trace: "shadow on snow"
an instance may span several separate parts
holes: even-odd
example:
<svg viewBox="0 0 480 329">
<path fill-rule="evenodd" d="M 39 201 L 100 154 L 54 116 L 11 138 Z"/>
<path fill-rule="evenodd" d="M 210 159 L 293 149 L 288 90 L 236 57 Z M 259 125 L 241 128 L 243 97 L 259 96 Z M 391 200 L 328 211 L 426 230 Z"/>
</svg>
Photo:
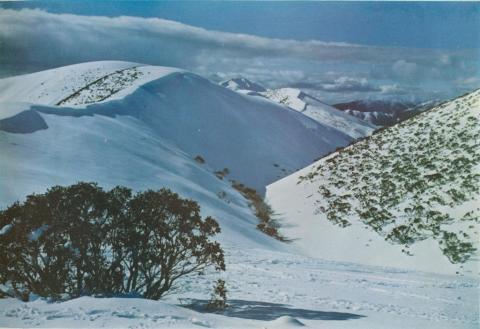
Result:
<svg viewBox="0 0 480 329">
<path fill-rule="evenodd" d="M 264 302 L 233 299 L 234 300 L 228 300 L 228 308 L 218 313 L 226 316 L 246 319 L 270 321 L 278 318 L 282 316 L 289 316 L 309 320 L 343 320 L 358 319 L 365 316 L 361 315 L 341 312 L 329 312 L 296 308 L 292 308 L 285 304 L 280 304 Z M 210 312 L 206 307 L 208 300 L 202 300 L 192 299 L 188 305 L 183 306 L 201 313 L 206 313 Z"/>
</svg>

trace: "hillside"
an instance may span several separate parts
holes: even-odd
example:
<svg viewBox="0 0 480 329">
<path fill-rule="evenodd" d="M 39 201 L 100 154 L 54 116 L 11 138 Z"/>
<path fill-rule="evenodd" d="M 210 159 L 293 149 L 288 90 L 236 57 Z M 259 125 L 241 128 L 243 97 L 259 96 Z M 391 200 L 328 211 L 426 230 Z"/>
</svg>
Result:
<svg viewBox="0 0 480 329">
<path fill-rule="evenodd" d="M 349 143 L 353 139 L 329 126 L 320 124 L 293 111 L 286 111 L 280 106 L 255 98 L 243 96 L 216 85 L 198 76 L 170 68 L 154 67 L 122 62 L 99 62 L 83 64 L 17 77 L 0 80 L 0 99 L 2 103 L 23 102 L 35 103 L 31 108 L 37 113 L 49 113 L 48 119 L 59 115 L 84 117 L 97 114 L 135 118 L 161 138 L 175 144 L 193 158 L 198 155 L 205 159 L 210 168 L 215 171 L 229 168 L 229 178 L 237 180 L 260 191 L 268 184 L 283 176 L 308 164 L 317 157 Z M 10 118 L 9 122 L 2 122 L 3 130 L 15 132 L 12 123 L 16 119 L 18 129 L 29 131 L 24 125 L 34 125 L 34 114 L 23 114 L 24 119 L 11 117 L 16 114 L 11 105 L 2 107 L 2 119 Z M 35 121 L 47 120 L 47 116 L 43 115 Z M 255 170 L 250 170 L 251 163 L 255 163 Z M 36 126 L 43 127 L 44 123 L 37 122 Z"/>
<path fill-rule="evenodd" d="M 177 69 L 121 62 L 92 62 L 0 80 L 0 182 L 0 207 L 56 184 L 66 185 L 81 181 L 96 181 L 106 189 L 118 184 L 140 190 L 167 187 L 200 203 L 203 215 L 211 215 L 220 223 L 222 232 L 218 239 L 225 251 L 227 270 L 221 274 L 208 272 L 186 277 L 176 294 L 157 301 L 134 298 L 103 298 L 85 297 L 55 303 L 42 299 L 25 302 L 10 298 L 0 299 L 0 327 L 65 327 L 156 328 L 166 326 L 174 328 L 284 328 L 304 325 L 308 327 L 383 329 L 387 322 L 391 328 L 416 327 L 441 329 L 478 328 L 478 279 L 414 272 L 383 266 L 371 266 L 346 262 L 331 249 L 326 256 L 320 248 L 313 258 L 299 254 L 297 248 L 302 241 L 308 242 L 309 237 L 292 243 L 281 243 L 257 230 L 258 221 L 248 200 L 232 186 L 231 178 L 260 187 L 308 163 L 314 158 L 352 142 L 352 138 L 327 124 L 321 124 L 292 109 L 261 97 L 246 96 L 216 85 L 196 75 Z M 210 298 L 212 283 L 220 277 L 227 282 L 229 308 L 223 313 L 206 313 L 204 305 Z M 297 177 L 287 189 L 279 191 L 287 207 L 297 197 L 303 201 L 312 199 L 297 193 Z M 307 231 L 322 238 L 326 245 L 337 246 L 338 235 L 325 236 L 310 226 Z M 294 237 L 290 227 L 284 226 L 283 230 Z"/>
<path fill-rule="evenodd" d="M 249 93 L 255 93 L 267 91 L 264 87 L 257 83 L 251 81 L 245 78 L 234 78 L 221 82 L 220 85 L 222 86 L 235 91 L 248 94 Z"/>
<path fill-rule="evenodd" d="M 478 90 L 418 115 L 333 154 L 294 174 L 267 187 L 267 198 L 282 220 L 284 234 L 297 241 L 297 245 L 306 253 L 324 258 L 449 273 L 459 272 L 473 274 L 478 273 L 479 209 L 478 202 L 480 195 L 480 150 L 478 142 L 480 135 L 480 91 Z"/>
<path fill-rule="evenodd" d="M 347 113 L 377 126 L 391 126 L 429 108 L 424 104 L 417 105 L 411 102 L 407 102 L 390 100 L 370 100 L 358 100 L 345 103 L 333 104 L 334 107 Z"/>
<path fill-rule="evenodd" d="M 236 180 L 262 192 L 265 185 L 309 163 L 315 158 L 351 141 L 347 135 L 309 119 L 294 111 L 286 111 L 283 107 L 264 100 L 240 95 L 193 74 L 178 69 L 121 62 L 95 62 L 81 64 L 0 80 L 0 179 L 4 186 L 0 195 L 0 205 L 5 206 L 33 192 L 42 192 L 53 184 L 69 184 L 79 181 L 96 181 L 106 188 L 121 184 L 137 189 L 168 187 L 183 195 L 199 201 L 205 213 L 220 219 L 224 233 L 222 239 L 235 242 L 248 241 L 252 245 L 274 246 L 276 242 L 256 229 L 258 221 L 245 198 L 234 188 L 229 180 Z"/>
<path fill-rule="evenodd" d="M 355 139 L 371 135 L 377 127 L 365 121 L 351 116 L 333 107 L 322 102 L 316 98 L 305 93 L 299 89 L 289 88 L 281 88 L 262 92 L 261 94 L 274 101 L 285 105 L 297 111 L 298 111 L 320 123 L 326 124 L 339 130 Z"/>
<path fill-rule="evenodd" d="M 313 96 L 309 95 L 298 89 L 292 88 L 266 89 L 260 85 L 248 80 L 244 78 L 238 78 L 225 81 L 219 84 L 238 93 L 254 96 L 262 96 L 272 101 L 286 106 L 307 116 L 320 123 L 331 127 L 338 130 L 354 139 L 360 138 L 372 134 L 376 126 L 368 122 L 350 115 L 322 102 Z"/>
</svg>

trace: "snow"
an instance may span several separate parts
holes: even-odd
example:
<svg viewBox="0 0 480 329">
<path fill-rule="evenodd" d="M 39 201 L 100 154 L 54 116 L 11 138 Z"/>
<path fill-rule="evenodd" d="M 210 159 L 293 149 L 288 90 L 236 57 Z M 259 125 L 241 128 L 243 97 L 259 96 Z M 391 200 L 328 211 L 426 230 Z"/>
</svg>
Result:
<svg viewBox="0 0 480 329">
<path fill-rule="evenodd" d="M 9 132 L 14 132 L 10 126 L 14 124 L 22 132 L 30 132 L 36 126 L 45 127 L 38 120 L 44 120 L 50 134 L 54 134 L 52 126 L 59 116 L 95 117 L 94 122 L 102 116 L 130 117 L 163 140 L 167 140 L 191 156 L 201 155 L 213 171 L 228 168 L 231 174 L 227 179 L 235 179 L 263 193 L 266 185 L 310 163 L 317 158 L 351 142 L 351 137 L 329 126 L 314 121 L 294 111 L 286 111 L 280 106 L 262 99 L 238 94 L 195 75 L 170 68 L 134 65 L 139 73 L 136 79 L 125 84 L 125 88 L 104 99 L 104 91 L 114 87 L 91 85 L 91 99 L 102 99 L 90 105 L 90 99 L 77 91 L 86 89 L 75 83 L 74 94 L 64 93 L 57 85 L 58 95 L 50 93 L 30 108 L 41 114 L 41 119 L 8 117 L 16 123 L 9 123 Z M 35 98 L 30 95 L 24 97 L 22 93 L 13 93 L 13 90 L 32 89 L 27 83 L 27 77 L 21 76 L 18 81 L 9 77 L 5 96 L 0 90 L 0 99 L 10 103 L 15 101 L 28 102 Z M 52 71 L 45 71 L 46 77 L 40 78 L 42 72 L 33 74 L 32 84 L 38 87 L 38 81 L 48 81 L 48 89 L 54 84 Z M 121 62 L 117 66 L 98 62 L 100 68 L 108 66 L 113 73 L 135 64 Z M 97 72 L 91 62 L 86 68 L 75 66 L 81 76 L 86 72 Z M 50 105 L 68 98 L 73 107 L 55 107 Z M 63 68 L 67 73 L 63 74 L 53 70 L 62 77 L 73 73 L 73 69 L 68 66 Z M 77 148 L 89 148 L 89 144 L 78 145 L 79 142 L 72 141 Z M 0 111 L 7 111 L 10 115 L 14 112 L 6 104 Z M 103 69 L 101 76 L 112 74 Z M 11 152 L 9 161 L 17 161 Z M 25 137 L 35 143 L 32 135 Z M 41 87 L 35 93 L 43 95 Z M 48 148 L 54 139 L 43 146 Z M 3 142 L 10 135 L 2 135 Z M 23 109 L 15 104 L 15 109 Z M 253 162 L 256 168 L 250 168 Z M 7 83 L 0 81 L 0 86 Z"/>
<path fill-rule="evenodd" d="M 0 229 L 0 236 L 3 235 L 7 234 L 13 227 L 13 225 L 12 224 L 8 224 L 4 226 Z"/>
<path fill-rule="evenodd" d="M 285 105 L 295 110 L 300 112 L 316 121 L 330 126 L 346 134 L 355 139 L 365 137 L 370 135 L 376 130 L 376 126 L 360 119 L 352 116 L 322 102 L 314 97 L 309 95 L 298 89 L 292 88 L 281 88 L 265 91 L 260 94 L 274 101 Z"/>
<path fill-rule="evenodd" d="M 100 62 L 94 62 L 84 63 L 62 67 L 30 74 L 0 79 L 0 102 L 3 103 L 7 102 L 11 103 L 20 102 L 32 103 L 44 105 L 55 105 L 63 99 L 88 84 L 102 77 L 115 71 L 134 67 L 140 65 L 134 63 L 115 61 L 104 61 Z"/>
<path fill-rule="evenodd" d="M 383 267 L 374 267 L 309 258 L 297 254 L 245 248 L 227 248 L 227 271 L 222 275 L 226 282 L 229 295 L 229 308 L 218 314 L 207 313 L 203 307 L 209 296 L 212 279 L 210 274 L 203 276 L 194 276 L 183 282 L 182 291 L 161 301 L 155 301 L 132 298 L 98 298 L 84 297 L 64 302 L 52 303 L 40 299 L 26 303 L 11 299 L 0 299 L 0 327 L 92 327 L 122 328 L 133 327 L 156 328 L 160 327 L 183 328 L 201 328 L 205 326 L 222 329 L 235 328 L 297 328 L 300 321 L 307 328 L 327 328 L 338 329 L 353 328 L 368 329 L 399 328 L 430 328 L 443 329 L 478 328 L 478 281 L 471 278 L 422 273 Z"/>
<path fill-rule="evenodd" d="M 306 165 L 315 159 L 353 141 L 353 136 L 333 127 L 340 121 L 318 122 L 295 110 L 258 96 L 254 97 L 233 92 L 190 73 L 177 69 L 122 62 L 92 62 L 0 80 L 0 182 L 0 207 L 4 207 L 34 192 L 41 193 L 54 184 L 66 185 L 81 181 L 96 181 L 105 189 L 121 184 L 137 190 L 168 187 L 184 196 L 200 202 L 203 216 L 210 215 L 219 221 L 223 232 L 218 238 L 226 253 L 227 272 L 190 276 L 182 280 L 179 293 L 158 301 L 129 298 L 104 298 L 84 297 L 60 303 L 37 299 L 27 303 L 12 299 L 0 299 L 0 327 L 174 328 L 296 328 L 302 324 L 307 328 L 363 328 L 368 329 L 387 328 L 478 328 L 478 279 L 467 276 L 455 276 L 421 272 L 400 267 L 389 267 L 400 253 L 390 252 L 392 261 L 383 263 L 383 258 L 370 262 L 361 257 L 345 259 L 334 250 L 347 242 L 350 237 L 338 235 L 347 231 L 312 222 L 306 203 L 314 187 L 300 185 L 290 176 L 268 188 L 269 200 L 282 217 L 282 233 L 295 239 L 295 225 L 302 225 L 303 239 L 287 244 L 276 241 L 256 229 L 257 220 L 245 199 L 232 187 L 228 179 L 235 179 L 261 190 L 266 185 Z M 219 276 L 226 281 L 230 306 L 222 314 L 207 313 L 203 307 L 210 297 L 212 284 Z M 362 249 L 372 257 L 373 253 L 361 244 L 351 244 L 343 253 L 356 255 Z M 301 246 L 315 239 L 323 240 L 309 256 Z M 227 167 L 231 173 L 221 181 L 213 173 Z M 389 253 L 383 240 L 379 242 L 377 252 Z M 307 108 L 321 106 L 313 100 L 304 98 Z M 207 161 L 203 165 L 195 161 L 197 154 Z M 1 228 L 0 235 L 9 230 L 8 225 Z M 42 230 L 32 232 L 39 236 Z"/>
<path fill-rule="evenodd" d="M 279 89 L 269 90 L 263 94 L 268 98 L 274 101 L 285 105 L 297 111 L 302 112 L 306 109 L 307 104 L 302 100 L 302 94 L 301 90 L 292 88 L 283 88 Z"/>
<path fill-rule="evenodd" d="M 221 82 L 220 85 L 227 88 L 238 92 L 245 93 L 256 93 L 265 91 L 266 89 L 262 86 L 245 78 L 235 78 L 225 81 Z"/>
<path fill-rule="evenodd" d="M 300 177 L 305 177 L 316 172 L 321 168 L 327 167 L 326 163 L 338 154 L 335 153 L 295 173 L 268 186 L 267 191 L 267 200 L 277 214 L 278 220 L 282 227 L 281 233 L 294 240 L 294 246 L 300 251 L 310 256 L 339 261 L 353 262 L 371 265 L 378 265 L 430 272 L 454 274 L 458 272 L 468 275 L 478 275 L 478 252 L 467 263 L 454 265 L 443 254 L 437 242 L 430 237 L 411 245 L 409 251 L 413 256 L 403 252 L 404 245 L 390 243 L 381 235 L 371 229 L 355 215 L 348 218 L 350 226 L 342 227 L 329 221 L 324 213 L 318 210 L 323 204 L 323 198 L 319 194 L 319 186 L 324 182 L 329 182 L 329 173 L 325 176 L 301 181 Z M 460 123 L 453 128 L 448 127 L 444 117 L 457 111 L 461 120 L 465 121 L 469 115 L 478 116 L 480 109 L 480 93 L 478 91 L 426 113 L 420 119 L 420 124 L 406 122 L 400 126 L 389 128 L 397 134 L 395 142 L 409 147 L 408 140 L 414 140 L 414 135 L 429 137 L 425 127 L 438 131 L 446 128 L 446 132 L 461 132 L 464 124 Z M 446 231 L 468 232 L 474 244 L 478 247 L 478 224 L 471 226 L 471 222 L 460 223 L 462 217 L 465 213 L 478 207 L 478 193 L 473 202 L 465 202 L 447 211 L 457 222 L 441 225 Z M 426 150 L 420 149 L 419 152 L 427 152 L 432 156 L 438 153 L 442 153 L 436 166 L 443 167 L 442 161 L 451 161 L 461 157 L 461 153 L 451 153 L 449 148 L 451 144 L 446 144 L 444 149 Z M 443 189 L 455 187 L 456 181 L 439 189 L 435 188 L 429 189 L 430 193 L 444 193 Z M 398 144 L 387 145 L 386 138 L 383 147 L 384 153 L 394 150 L 398 151 Z M 350 192 L 330 185 L 331 190 L 337 195 Z M 460 150 L 467 157 L 474 157 L 466 147 Z M 357 168 L 356 157 L 350 157 L 350 166 Z M 355 151 L 360 143 L 368 143 L 368 139 L 348 148 Z M 394 225 L 402 224 L 402 220 L 400 212 Z M 372 171 L 369 185 L 375 182 Z M 431 210 L 445 210 L 444 207 L 436 207 Z M 474 140 L 469 140 L 470 147 L 474 147 Z M 365 150 L 370 150 L 373 146 L 371 142 Z M 384 131 L 375 136 L 381 138 Z M 473 171 L 480 172 L 478 165 Z M 445 141 L 453 140 L 453 135 Z M 379 159 L 368 159 L 368 161 L 376 161 Z M 411 145 L 414 149 L 418 145 Z M 352 169 L 349 174 L 354 174 Z M 408 152 L 413 153 L 412 148 Z M 441 135 L 446 133 L 442 130 Z"/>
<path fill-rule="evenodd" d="M 255 97 L 264 97 L 272 101 L 286 106 L 305 115 L 322 124 L 338 130 L 354 139 L 365 137 L 371 135 L 378 127 L 363 120 L 343 112 L 331 106 L 324 103 L 299 89 L 285 87 L 287 88 L 271 89 L 265 90 L 262 86 L 243 78 L 232 79 L 219 84 L 238 93 Z"/>
</svg>

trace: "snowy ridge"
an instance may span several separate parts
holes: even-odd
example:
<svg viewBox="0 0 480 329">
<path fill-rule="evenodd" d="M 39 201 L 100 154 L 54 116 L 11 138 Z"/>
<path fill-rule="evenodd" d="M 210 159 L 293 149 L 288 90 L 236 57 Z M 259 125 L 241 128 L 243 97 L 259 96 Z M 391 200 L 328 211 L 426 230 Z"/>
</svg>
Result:
<svg viewBox="0 0 480 329">
<path fill-rule="evenodd" d="M 301 90 L 292 88 L 282 88 L 278 89 L 269 90 L 263 93 L 264 96 L 274 101 L 285 105 L 297 111 L 302 112 L 306 110 L 307 104 L 303 99 L 306 95 Z"/>
<path fill-rule="evenodd" d="M 333 107 L 322 102 L 314 97 L 307 94 L 299 89 L 293 88 L 266 89 L 261 86 L 246 79 L 241 78 L 229 80 L 219 84 L 238 93 L 254 96 L 262 96 L 272 101 L 286 106 L 305 115 L 322 124 L 327 125 L 342 132 L 355 139 L 371 135 L 377 127 L 374 125 L 359 118 L 347 114 Z"/>
<path fill-rule="evenodd" d="M 281 88 L 262 92 L 261 94 L 274 101 L 285 105 L 321 123 L 326 124 L 339 130 L 355 139 L 371 135 L 375 131 L 376 126 L 360 119 L 346 114 L 329 105 L 328 105 L 298 89 L 292 88 Z"/>
<path fill-rule="evenodd" d="M 0 178 L 4 185 L 0 198 L 0 203 L 5 206 L 34 192 L 41 192 L 55 184 L 71 184 L 78 181 L 96 181 L 106 188 L 119 184 L 138 189 L 169 187 L 182 195 L 199 201 L 205 213 L 219 219 L 223 230 L 222 240 L 278 248 L 284 248 L 256 229 L 257 220 L 245 199 L 231 186 L 229 179 L 235 179 L 262 192 L 265 185 L 309 163 L 315 158 L 351 141 L 349 137 L 327 126 L 323 126 L 293 111 L 286 111 L 281 107 L 261 99 L 243 96 L 216 85 L 200 77 L 177 69 L 120 62 L 97 62 L 81 64 L 0 80 L 0 86 L 9 86 L 0 90 L 1 107 L 0 134 L 0 146 L 3 155 L 0 159 Z M 221 180 L 213 173 L 224 168 L 229 168 L 229 176 Z M 199 155 L 207 162 L 202 165 L 193 159 Z M 24 93 L 32 89 L 36 93 Z M 59 102 L 63 106 L 51 106 Z"/>
<path fill-rule="evenodd" d="M 333 154 L 298 172 L 267 187 L 267 197 L 276 212 L 280 214 L 286 235 L 297 240 L 297 246 L 307 254 L 329 259 L 361 262 L 366 264 L 391 266 L 447 273 L 459 272 L 475 276 L 478 271 L 479 210 L 478 203 L 480 197 L 478 187 L 480 152 L 477 142 L 480 134 L 478 115 L 480 111 L 480 92 L 478 90 L 426 112 Z"/>
<path fill-rule="evenodd" d="M 78 64 L 4 79 L 0 79 L 0 103 L 30 103 L 39 105 L 78 106 L 110 100 L 121 99 L 142 85 L 175 72 L 182 72 L 182 70 L 173 68 L 154 66 L 147 66 L 136 63 L 113 61 L 103 61 Z"/>
<path fill-rule="evenodd" d="M 347 113 L 377 126 L 391 126 L 406 119 L 430 108 L 436 105 L 434 101 L 416 105 L 416 103 L 391 100 L 386 99 L 382 100 L 371 100 L 368 99 L 336 104 L 335 103 L 334 107 Z"/>
<path fill-rule="evenodd" d="M 234 78 L 229 80 L 221 82 L 220 85 L 227 88 L 238 92 L 247 94 L 251 93 L 256 94 L 254 93 L 263 92 L 267 90 L 262 86 L 245 78 Z"/>
</svg>

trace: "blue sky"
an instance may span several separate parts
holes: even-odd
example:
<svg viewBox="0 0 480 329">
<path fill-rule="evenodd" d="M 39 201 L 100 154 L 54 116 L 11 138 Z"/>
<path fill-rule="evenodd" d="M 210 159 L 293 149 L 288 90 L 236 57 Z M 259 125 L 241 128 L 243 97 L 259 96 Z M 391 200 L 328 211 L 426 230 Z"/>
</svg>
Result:
<svg viewBox="0 0 480 329">
<path fill-rule="evenodd" d="M 399 97 L 421 99 L 449 97 L 480 86 L 480 3 L 342 2 L 224 2 L 220 1 L 174 2 L 143 2 L 43 1 L 45 2 L 1 3 L 7 32 L 0 32 L 0 42 L 4 47 L 0 54 L 0 70 L 3 75 L 68 64 L 80 61 L 112 58 L 157 64 L 179 66 L 218 80 L 240 75 L 256 80 L 270 87 L 289 85 L 301 86 L 330 103 L 357 98 Z M 50 26 L 51 30 L 37 25 L 44 33 L 33 31 L 32 20 Z M 73 44 L 57 30 L 64 28 L 79 44 Z M 110 33 L 109 48 L 102 46 L 103 38 Z M 133 16 L 137 18 L 123 22 L 117 16 Z M 96 20 L 96 16 L 108 16 L 109 20 Z M 83 43 L 89 48 L 89 53 L 79 47 Z M 41 8 L 33 11 L 20 8 Z M 243 38 L 237 34 L 244 34 L 251 38 Z M 148 18 L 161 18 L 154 22 Z M 38 56 L 31 55 L 38 50 Z"/>
</svg>

